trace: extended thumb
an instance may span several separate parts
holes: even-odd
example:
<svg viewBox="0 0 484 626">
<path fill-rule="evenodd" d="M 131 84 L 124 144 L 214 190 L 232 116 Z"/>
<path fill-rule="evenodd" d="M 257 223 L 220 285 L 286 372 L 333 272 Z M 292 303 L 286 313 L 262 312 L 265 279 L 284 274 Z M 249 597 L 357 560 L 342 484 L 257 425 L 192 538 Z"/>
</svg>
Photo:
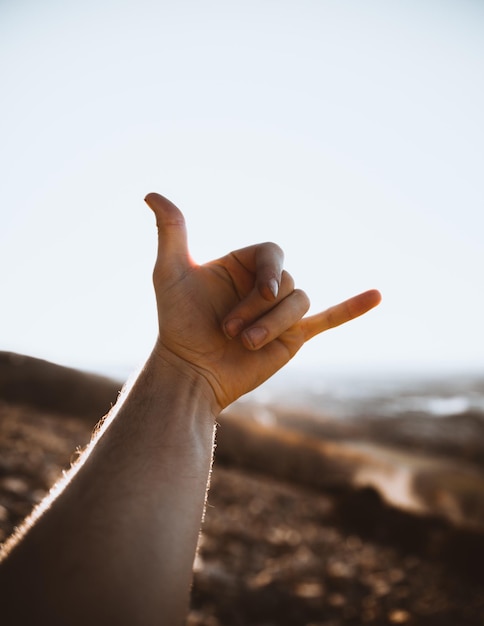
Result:
<svg viewBox="0 0 484 626">
<path fill-rule="evenodd" d="M 145 197 L 145 201 L 155 214 L 158 231 L 158 262 L 162 264 L 169 263 L 172 268 L 177 267 L 184 269 L 189 265 L 189 259 L 186 224 L 182 212 L 171 202 L 160 194 L 154 193 L 150 193 Z"/>
</svg>

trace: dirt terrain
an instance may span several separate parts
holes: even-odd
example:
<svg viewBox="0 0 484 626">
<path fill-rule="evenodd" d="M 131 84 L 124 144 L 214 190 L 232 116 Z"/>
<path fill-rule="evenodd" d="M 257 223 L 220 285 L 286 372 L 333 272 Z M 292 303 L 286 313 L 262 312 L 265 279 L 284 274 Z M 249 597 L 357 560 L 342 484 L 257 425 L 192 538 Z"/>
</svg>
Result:
<svg viewBox="0 0 484 626">
<path fill-rule="evenodd" d="M 419 514 L 386 505 L 375 489 L 351 484 L 352 473 L 341 472 L 337 480 L 307 478 L 311 471 L 318 472 L 305 448 L 302 455 L 307 461 L 302 465 L 295 455 L 301 440 L 291 435 L 269 440 L 260 439 L 262 431 L 248 429 L 244 459 L 232 453 L 223 420 L 220 429 L 220 452 L 215 461 L 207 510 L 196 563 L 188 626 L 334 626 L 370 624 L 376 626 L 399 624 L 430 626 L 482 626 L 484 622 L 484 532 L 451 523 L 441 506 L 439 515 Z M 46 393 L 44 380 L 45 401 L 36 407 L 36 396 L 25 393 L 28 403 L 22 403 L 19 397 L 0 400 L 0 542 L 4 539 L 41 498 L 88 440 L 93 424 L 94 406 L 84 415 L 72 415 L 66 396 L 60 393 L 62 411 L 54 406 L 56 402 Z M 344 443 L 344 433 L 334 431 L 327 425 L 327 439 Z M 281 452 L 291 454 L 284 464 L 276 458 Z M 92 379 L 81 379 L 91 386 Z M 251 445 L 251 435 L 258 440 Z"/>
</svg>

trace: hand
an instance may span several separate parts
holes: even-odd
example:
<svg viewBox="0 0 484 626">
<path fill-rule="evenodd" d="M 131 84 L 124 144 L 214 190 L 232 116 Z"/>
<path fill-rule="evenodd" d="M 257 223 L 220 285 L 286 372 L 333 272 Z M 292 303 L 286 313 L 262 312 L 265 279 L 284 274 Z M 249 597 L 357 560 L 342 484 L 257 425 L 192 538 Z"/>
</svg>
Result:
<svg viewBox="0 0 484 626">
<path fill-rule="evenodd" d="M 242 395 L 258 386 L 290 360 L 307 340 L 328 329 L 346 322 L 368 311 L 380 302 L 381 296 L 377 290 L 368 291 L 316 315 L 303 317 L 309 307 L 309 299 L 303 291 L 295 289 L 292 277 L 283 269 L 283 253 L 277 245 L 270 243 L 255 245 L 233 252 L 223 258 L 198 266 L 189 255 L 184 217 L 177 207 L 160 195 L 152 193 L 144 199 L 156 215 L 158 230 L 158 254 L 154 271 L 154 284 L 158 308 L 159 332 L 155 353 L 191 379 L 208 383 L 216 411 L 220 411 Z"/>
</svg>

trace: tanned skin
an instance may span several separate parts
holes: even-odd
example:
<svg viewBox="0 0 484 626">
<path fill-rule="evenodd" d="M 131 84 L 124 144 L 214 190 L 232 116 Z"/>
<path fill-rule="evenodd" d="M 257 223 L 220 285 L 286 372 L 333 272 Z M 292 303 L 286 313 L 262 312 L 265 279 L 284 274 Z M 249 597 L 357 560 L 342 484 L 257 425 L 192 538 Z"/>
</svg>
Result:
<svg viewBox="0 0 484 626">
<path fill-rule="evenodd" d="M 304 317 L 310 305 L 306 293 L 295 288 L 293 278 L 283 268 L 283 253 L 275 243 L 265 243 L 245 248 L 203 265 L 196 265 L 188 253 L 185 219 L 179 209 L 162 196 L 152 193 L 145 200 L 155 214 L 158 228 L 158 254 L 154 274 L 160 332 L 151 355 L 133 385 L 121 397 L 78 462 L 5 545 L 0 570 L 0 621 L 6 625 L 93 626 L 179 626 L 187 616 L 193 562 L 204 508 L 212 459 L 216 419 L 222 409 L 266 380 L 290 360 L 307 340 L 326 330 L 358 317 L 380 303 L 379 291 L 370 290 L 318 314 Z"/>
</svg>

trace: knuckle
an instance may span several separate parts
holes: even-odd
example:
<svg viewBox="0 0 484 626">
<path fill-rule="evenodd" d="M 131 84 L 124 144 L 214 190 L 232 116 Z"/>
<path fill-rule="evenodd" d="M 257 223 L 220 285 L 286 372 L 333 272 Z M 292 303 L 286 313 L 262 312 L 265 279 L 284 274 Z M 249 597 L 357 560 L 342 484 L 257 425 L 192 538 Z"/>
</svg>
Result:
<svg viewBox="0 0 484 626">
<path fill-rule="evenodd" d="M 282 248 L 276 243 L 271 241 L 267 241 L 261 244 L 260 244 L 262 248 L 266 249 L 279 255 L 283 255 L 284 254 Z"/>
<path fill-rule="evenodd" d="M 310 300 L 306 292 L 300 289 L 295 289 L 293 293 L 294 293 L 300 303 L 302 308 L 304 307 L 307 311 L 309 309 L 310 305 Z"/>
<path fill-rule="evenodd" d="M 290 274 L 285 270 L 283 270 L 281 277 L 281 286 L 285 291 L 289 292 L 293 291 L 295 286 L 295 282 L 291 274 Z"/>
<path fill-rule="evenodd" d="M 259 245 L 259 259 L 261 260 L 263 265 L 273 266 L 274 264 L 281 267 L 284 260 L 284 253 L 281 247 L 277 244 L 273 242 L 268 241 Z"/>
</svg>

